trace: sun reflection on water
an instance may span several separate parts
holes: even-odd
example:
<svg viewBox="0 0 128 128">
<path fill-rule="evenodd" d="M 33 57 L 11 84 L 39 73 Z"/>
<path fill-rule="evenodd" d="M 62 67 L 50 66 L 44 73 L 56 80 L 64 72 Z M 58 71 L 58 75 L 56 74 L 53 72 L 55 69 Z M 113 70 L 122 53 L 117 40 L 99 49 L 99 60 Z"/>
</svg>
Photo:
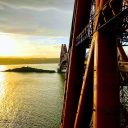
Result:
<svg viewBox="0 0 128 128">
<path fill-rule="evenodd" d="M 5 84 L 4 86 L 5 77 L 3 73 L 0 73 L 0 102 L 2 100 L 5 94 Z"/>
<path fill-rule="evenodd" d="M 0 71 L 5 71 L 7 68 L 5 65 L 0 65 Z M 1 80 L 1 79 L 0 78 L 0 80 Z"/>
<path fill-rule="evenodd" d="M 59 123 L 61 110 L 63 101 L 63 83 L 60 78 L 59 74 L 48 74 L 28 73 L 29 74 L 24 73 L 4 72 L 0 72 L 0 128 L 26 128 L 39 127 L 39 128 L 43 126 L 46 127 L 59 127 Z M 19 65 L 0 65 L 0 70 L 3 70 L 15 68 L 21 66 Z M 51 66 L 52 67 L 51 63 L 49 66 L 44 65 L 42 67 L 46 66 L 46 69 L 50 67 Z M 52 85 L 55 84 L 54 86 Z"/>
</svg>

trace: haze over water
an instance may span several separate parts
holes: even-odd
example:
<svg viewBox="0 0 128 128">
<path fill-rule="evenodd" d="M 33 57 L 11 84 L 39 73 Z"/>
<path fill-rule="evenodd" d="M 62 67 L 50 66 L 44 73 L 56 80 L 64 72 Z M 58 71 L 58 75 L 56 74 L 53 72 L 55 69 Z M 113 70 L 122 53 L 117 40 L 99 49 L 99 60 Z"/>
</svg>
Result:
<svg viewBox="0 0 128 128">
<path fill-rule="evenodd" d="M 58 128 L 60 124 L 62 107 L 63 103 L 63 95 L 64 85 L 63 87 L 64 80 L 62 76 L 60 74 L 56 73 L 51 74 L 47 73 L 28 73 L 0 72 L 0 128 Z M 40 68 L 45 69 L 57 69 L 57 64 L 38 64 L 36 65 L 26 65 L 28 66 Z M 14 65 L 10 66 L 8 67 L 10 68 L 17 67 L 21 67 L 24 65 L 12 66 Z M 1 70 L 5 66 L 0 66 Z M 5 69 L 7 69 L 8 68 L 6 64 Z"/>
</svg>

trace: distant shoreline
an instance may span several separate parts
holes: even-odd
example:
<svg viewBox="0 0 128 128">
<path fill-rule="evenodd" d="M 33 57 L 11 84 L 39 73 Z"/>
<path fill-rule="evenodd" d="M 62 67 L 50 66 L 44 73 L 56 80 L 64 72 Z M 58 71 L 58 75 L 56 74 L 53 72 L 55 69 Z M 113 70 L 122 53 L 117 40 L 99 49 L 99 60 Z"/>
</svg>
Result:
<svg viewBox="0 0 128 128">
<path fill-rule="evenodd" d="M 35 65 L 42 64 L 59 64 L 56 62 L 52 63 L 48 62 L 49 63 L 17 63 L 5 64 L 1 64 L 0 62 L 0 65 L 26 65 L 37 64 Z"/>
<path fill-rule="evenodd" d="M 55 63 L 59 63 L 59 58 L 43 58 L 45 59 L 41 58 L 0 58 L 0 65 L 12 65 L 27 64 L 42 64 Z"/>
</svg>

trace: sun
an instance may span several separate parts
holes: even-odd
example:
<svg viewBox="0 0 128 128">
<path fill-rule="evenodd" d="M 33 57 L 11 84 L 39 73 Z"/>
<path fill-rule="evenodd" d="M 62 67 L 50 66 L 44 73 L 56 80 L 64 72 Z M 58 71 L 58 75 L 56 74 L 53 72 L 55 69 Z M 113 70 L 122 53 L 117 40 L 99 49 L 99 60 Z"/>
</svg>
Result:
<svg viewBox="0 0 128 128">
<path fill-rule="evenodd" d="M 13 36 L 10 35 L 5 33 L 0 33 L 0 56 L 15 56 L 17 54 L 16 41 L 13 37 Z"/>
</svg>

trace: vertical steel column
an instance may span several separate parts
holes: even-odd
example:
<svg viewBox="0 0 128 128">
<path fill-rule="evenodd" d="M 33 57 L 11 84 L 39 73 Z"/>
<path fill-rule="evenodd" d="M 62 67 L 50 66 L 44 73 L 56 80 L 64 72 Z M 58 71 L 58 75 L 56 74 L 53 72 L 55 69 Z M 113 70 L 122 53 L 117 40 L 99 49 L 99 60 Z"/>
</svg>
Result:
<svg viewBox="0 0 128 128">
<path fill-rule="evenodd" d="M 95 42 L 95 51 L 94 70 L 95 68 L 94 75 L 94 121 L 93 119 L 94 124 L 94 128 L 119 128 L 119 91 L 118 74 L 117 57 L 117 53 L 115 36 L 106 32 L 96 32 L 97 36 L 97 40 Z M 104 4 L 106 1 L 105 0 L 101 1 L 97 0 L 99 1 L 96 1 L 97 9 L 100 8 L 102 8 Z"/>
<path fill-rule="evenodd" d="M 119 109 L 120 105 L 119 100 L 119 85 L 118 72 L 117 53 L 117 47 L 116 42 L 115 35 L 111 33 L 98 31 L 97 33 L 96 31 L 97 38 L 95 42 L 94 58 L 94 109 L 93 116 L 94 114 L 93 123 L 93 127 L 96 128 L 119 128 L 120 124 L 118 123 L 120 122 L 119 117 Z M 96 8 L 97 10 L 101 9 L 107 0 L 96 0 Z"/>
</svg>

